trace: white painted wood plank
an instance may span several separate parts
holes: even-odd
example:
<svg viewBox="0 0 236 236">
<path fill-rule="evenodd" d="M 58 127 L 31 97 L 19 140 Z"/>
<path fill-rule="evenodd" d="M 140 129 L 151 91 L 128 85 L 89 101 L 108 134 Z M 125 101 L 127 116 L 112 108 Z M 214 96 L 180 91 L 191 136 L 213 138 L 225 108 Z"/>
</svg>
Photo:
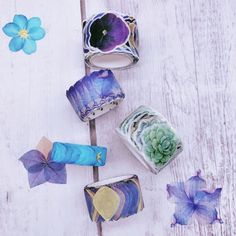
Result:
<svg viewBox="0 0 236 236">
<path fill-rule="evenodd" d="M 126 100 L 115 110 L 97 119 L 96 123 L 99 145 L 106 145 L 109 149 L 107 166 L 100 170 L 100 178 L 103 178 L 130 173 L 138 173 L 142 185 L 145 203 L 145 210 L 137 215 L 114 223 L 103 223 L 104 236 L 129 235 L 175 235 L 179 236 L 190 235 L 235 235 L 235 164 L 234 158 L 235 152 L 235 100 L 235 93 L 236 85 L 233 78 L 236 74 L 234 65 L 235 57 L 235 4 L 232 0 L 226 3 L 221 1 L 173 1 L 101 0 L 94 1 L 86 0 L 87 16 L 106 10 L 111 10 L 131 14 L 138 20 L 140 36 L 140 63 L 135 67 L 129 70 L 114 72 L 126 93 Z M 155 176 L 145 170 L 135 159 L 121 143 L 114 130 L 126 115 L 141 104 L 151 105 L 168 118 L 181 136 L 185 145 L 184 152 L 159 174 Z M 179 180 L 186 180 L 196 172 L 200 168 L 208 180 L 214 180 L 214 186 L 223 186 L 222 201 L 220 211 L 224 221 L 224 225 L 216 224 L 209 226 L 200 226 L 196 224 L 190 226 L 170 228 L 173 205 L 166 200 L 166 184 Z"/>
<path fill-rule="evenodd" d="M 103 224 L 104 235 L 178 235 L 236 235 L 235 198 L 235 129 L 236 123 L 235 92 L 236 84 L 234 78 L 236 74 L 235 64 L 236 54 L 235 32 L 236 6 L 234 0 L 218 1 L 153 1 L 121 0 L 111 1 L 99 0 L 95 1 L 87 0 L 87 16 L 105 9 L 118 11 L 134 15 L 138 20 L 140 32 L 140 63 L 132 69 L 115 73 L 126 93 L 126 99 L 120 107 L 97 120 L 98 145 L 106 145 L 109 149 L 108 165 L 100 169 L 101 178 L 130 173 L 138 173 L 142 185 L 146 209 L 140 214 L 118 222 Z M 27 56 L 21 53 L 13 54 L 7 50 L 8 38 L 0 33 L 0 72 L 2 83 L 0 91 L 0 114 L 2 165 L 0 172 L 0 234 L 5 236 L 24 235 L 96 235 L 96 226 L 89 220 L 83 194 L 83 186 L 92 180 L 92 169 L 73 166 L 68 167 L 68 184 L 64 186 L 46 184 L 32 190 L 28 189 L 26 172 L 17 160 L 20 155 L 34 146 L 43 134 L 54 140 L 85 143 L 89 142 L 87 125 L 80 122 L 72 110 L 64 95 L 66 88 L 84 74 L 82 51 L 79 1 L 57 1 L 43 2 L 38 0 L 25 2 L 19 1 L 0 1 L 0 26 L 12 20 L 14 14 L 23 13 L 29 16 L 40 16 L 47 31 L 46 39 L 38 42 L 38 51 L 35 55 Z M 185 144 L 185 151 L 156 177 L 148 172 L 138 163 L 121 143 L 114 130 L 128 113 L 140 105 L 142 100 L 144 104 L 151 105 L 168 118 L 181 135 Z M 215 186 L 224 186 L 220 212 L 224 221 L 224 225 L 177 227 L 173 229 L 169 227 L 174 206 L 167 202 L 165 188 L 167 183 L 188 178 L 200 167 L 209 179 L 214 179 Z"/>
<path fill-rule="evenodd" d="M 221 207 L 221 213 L 225 223 L 220 229 L 214 227 L 208 231 L 213 235 L 236 235 L 236 230 L 235 211 L 236 207 L 235 200 L 235 163 L 234 159 L 235 151 L 235 136 L 234 129 L 236 124 L 235 119 L 236 112 L 235 103 L 235 92 L 236 85 L 234 81 L 235 73 L 232 71 L 235 52 L 235 48 L 231 50 L 234 40 L 232 40 L 235 30 L 234 26 L 235 18 L 235 13 L 229 2 L 213 1 L 200 1 L 197 5 L 193 0 L 190 4 L 191 8 L 192 28 L 195 56 L 196 85 L 198 86 L 199 106 L 199 123 L 202 125 L 199 128 L 199 137 L 203 161 L 205 170 L 209 172 L 212 171 L 218 178 L 218 183 L 223 186 L 223 191 Z"/>
<path fill-rule="evenodd" d="M 45 184 L 30 190 L 28 184 L 27 173 L 18 159 L 23 153 L 34 147 L 42 136 L 46 135 L 53 141 L 63 141 L 88 144 L 89 140 L 88 125 L 79 121 L 65 96 L 65 90 L 73 83 L 84 75 L 84 71 L 80 17 L 80 8 L 79 1 L 72 0 L 66 1 L 61 0 L 57 1 L 53 0 L 49 1 L 32 0 L 28 1 L 0 1 L 0 20 L 1 28 L 8 22 L 12 21 L 14 14 L 24 14 L 29 17 L 34 16 L 39 16 L 47 33 L 44 39 L 37 42 L 38 50 L 34 55 L 28 56 L 21 52 L 13 53 L 8 50 L 9 39 L 0 31 L 0 53 L 1 57 L 0 66 L 1 87 L 0 92 L 0 124 L 1 130 L 0 141 L 1 157 L 0 180 L 0 236 L 48 236 L 55 235 L 59 236 L 96 235 L 96 227 L 90 223 L 83 193 L 83 187 L 92 180 L 92 168 L 84 168 L 76 166 L 67 166 L 68 184 L 64 185 Z"/>
</svg>

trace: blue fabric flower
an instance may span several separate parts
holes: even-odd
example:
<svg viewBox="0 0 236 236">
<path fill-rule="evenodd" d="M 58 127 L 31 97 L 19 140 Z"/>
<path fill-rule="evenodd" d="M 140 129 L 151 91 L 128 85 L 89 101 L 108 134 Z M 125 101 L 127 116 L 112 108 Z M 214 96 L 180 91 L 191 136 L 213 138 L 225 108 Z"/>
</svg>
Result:
<svg viewBox="0 0 236 236">
<path fill-rule="evenodd" d="M 200 223 L 207 224 L 211 224 L 217 221 L 223 224 L 222 219 L 218 218 L 218 213 L 216 209 L 218 204 L 221 193 L 222 188 L 216 188 L 214 192 L 209 192 L 205 190 L 206 186 L 206 181 L 200 177 L 200 171 L 198 171 L 196 176 L 191 177 L 186 183 L 182 182 L 178 182 L 171 185 L 167 185 L 167 189 L 169 196 L 169 198 L 173 200 L 176 205 L 174 216 L 174 223 L 172 223 L 172 227 L 176 224 L 185 225 L 190 224 L 192 219 L 194 218 Z"/>
<path fill-rule="evenodd" d="M 12 37 L 12 38 L 9 43 L 9 49 L 14 52 L 16 52 L 22 49 L 27 54 L 31 54 L 35 52 L 37 48 L 36 42 L 35 41 L 42 39 L 45 35 L 45 30 L 41 27 L 41 22 L 40 18 L 36 17 L 33 17 L 28 20 L 25 15 L 15 15 L 13 19 L 13 22 L 7 24 L 3 27 L 3 31 L 7 36 Z"/>
</svg>

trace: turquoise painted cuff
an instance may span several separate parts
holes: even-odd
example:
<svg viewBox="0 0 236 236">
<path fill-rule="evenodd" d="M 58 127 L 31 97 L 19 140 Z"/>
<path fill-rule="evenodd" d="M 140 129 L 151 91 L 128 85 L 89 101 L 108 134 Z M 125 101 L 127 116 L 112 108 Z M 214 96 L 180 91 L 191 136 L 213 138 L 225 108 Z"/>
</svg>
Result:
<svg viewBox="0 0 236 236">
<path fill-rule="evenodd" d="M 124 99 L 125 95 L 122 90 L 112 71 L 108 70 L 101 70 L 99 71 L 95 71 L 89 75 L 84 77 L 73 85 L 69 89 L 66 93 L 67 97 L 71 104 L 73 108 L 81 120 L 85 122 L 96 118 L 104 114 L 110 110 L 114 108 Z"/>
<path fill-rule="evenodd" d="M 88 66 L 99 68 L 117 69 L 130 67 L 132 65 L 137 63 L 139 59 L 139 56 L 137 48 L 138 46 L 138 34 L 137 23 L 134 17 L 129 16 L 122 14 L 111 12 L 105 12 L 94 15 L 86 21 L 85 21 L 83 25 L 84 45 L 84 49 L 85 61 Z"/>
<path fill-rule="evenodd" d="M 117 131 L 119 135 L 122 139 L 124 143 L 128 148 L 143 165 L 152 172 L 156 174 L 163 168 L 172 160 L 182 151 L 183 147 L 182 143 L 179 137 L 169 123 L 163 116 L 152 109 L 145 106 L 141 106 L 131 113 L 120 125 Z"/>
<path fill-rule="evenodd" d="M 121 218 L 125 218 L 135 214 L 143 210 L 144 206 L 141 190 L 139 182 L 138 176 L 134 175 L 129 175 L 127 176 L 122 176 L 96 182 L 92 184 L 87 185 L 84 189 L 85 197 L 89 213 L 91 220 L 95 222 L 112 221 L 116 221 Z"/>
<path fill-rule="evenodd" d="M 54 162 L 68 164 L 76 164 L 84 166 L 104 166 L 106 161 L 106 158 L 107 150 L 105 147 L 93 146 L 86 145 L 72 144 L 66 143 L 54 142 L 53 145 L 52 150 L 51 157 Z"/>
</svg>

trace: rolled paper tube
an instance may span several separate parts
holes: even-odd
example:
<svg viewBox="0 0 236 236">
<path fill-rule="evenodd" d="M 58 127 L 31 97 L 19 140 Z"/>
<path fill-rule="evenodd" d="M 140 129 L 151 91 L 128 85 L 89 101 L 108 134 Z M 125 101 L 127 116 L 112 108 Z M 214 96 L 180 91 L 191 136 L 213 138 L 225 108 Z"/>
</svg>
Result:
<svg viewBox="0 0 236 236">
<path fill-rule="evenodd" d="M 122 139 L 124 143 L 128 148 L 141 163 L 148 169 L 155 174 L 156 174 L 163 168 L 172 160 L 183 150 L 183 146 L 181 141 L 175 131 L 164 117 L 151 108 L 145 106 L 141 106 L 134 111 L 120 124 L 119 128 L 116 129 L 119 135 Z"/>
<path fill-rule="evenodd" d="M 144 205 L 140 186 L 138 178 L 136 175 L 128 175 L 105 180 L 97 182 L 87 185 L 84 189 L 85 197 L 89 213 L 91 220 L 95 222 L 112 221 L 116 221 L 122 218 L 128 217 L 137 213 L 143 209 Z"/>
<path fill-rule="evenodd" d="M 73 85 L 69 89 L 66 93 L 67 97 L 75 111 L 78 115 L 81 120 L 84 121 L 92 120 L 114 108 L 124 99 L 125 95 L 122 90 L 119 84 L 115 78 L 113 73 L 109 70 L 99 70 L 101 71 L 96 71 L 87 76 L 84 77 Z"/>
<path fill-rule="evenodd" d="M 126 68 L 138 62 L 139 56 L 137 49 L 138 45 L 138 34 L 137 23 L 134 17 L 129 16 L 117 13 L 109 12 L 104 12 L 99 14 L 94 15 L 86 21 L 85 21 L 83 25 L 84 45 L 84 51 L 85 61 L 88 66 L 99 68 L 117 69 L 122 68 Z"/>
<path fill-rule="evenodd" d="M 55 142 L 53 144 L 52 150 L 51 157 L 54 162 L 68 164 L 76 164 L 84 166 L 104 166 L 106 161 L 106 156 L 107 150 L 105 147 L 82 145 L 65 143 Z"/>
</svg>

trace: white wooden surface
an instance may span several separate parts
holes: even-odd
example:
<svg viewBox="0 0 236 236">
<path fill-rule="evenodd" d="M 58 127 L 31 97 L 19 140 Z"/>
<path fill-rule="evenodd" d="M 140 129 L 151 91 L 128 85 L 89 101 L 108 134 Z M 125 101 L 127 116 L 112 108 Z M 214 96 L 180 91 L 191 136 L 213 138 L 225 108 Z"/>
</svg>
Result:
<svg viewBox="0 0 236 236">
<path fill-rule="evenodd" d="M 128 70 L 114 72 L 126 93 L 126 100 L 115 110 L 96 120 L 98 144 L 109 147 L 107 166 L 100 168 L 100 179 L 128 173 L 136 173 L 140 177 L 145 203 L 144 211 L 127 219 L 112 223 L 103 223 L 103 236 L 129 235 L 144 236 L 174 236 L 217 235 L 231 236 L 236 235 L 236 204 L 235 200 L 236 182 L 236 78 L 236 2 L 232 0 L 223 1 L 219 0 L 149 0 L 145 1 L 131 0 L 86 0 L 86 16 L 105 10 L 113 10 L 131 14 L 137 18 L 140 32 L 140 61 L 137 66 Z M 0 236 L 85 236 L 96 235 L 96 226 L 89 220 L 83 194 L 83 186 L 92 181 L 92 169 L 75 166 L 67 166 L 68 185 L 46 184 L 30 190 L 28 186 L 26 173 L 18 159 L 23 153 L 33 147 L 43 134 L 54 140 L 82 143 L 90 143 L 88 125 L 80 122 L 71 108 L 65 97 L 65 91 L 68 86 L 83 76 L 84 72 L 81 37 L 80 6 L 78 0 L 30 0 L 26 1 L 0 0 L 0 27 L 11 21 L 15 13 L 22 13 L 28 16 L 40 16 L 47 33 L 46 38 L 38 42 L 38 50 L 36 54 L 29 56 L 19 53 L 11 53 L 7 47 L 9 39 L 0 31 L 0 76 L 1 80 L 0 97 L 0 144 L 1 156 L 0 179 Z M 183 153 L 157 176 L 146 171 L 135 159 L 122 144 L 114 130 L 125 116 L 141 104 L 151 105 L 168 118 L 181 136 L 185 145 Z M 223 186 L 220 212 L 224 225 L 216 224 L 209 226 L 200 226 L 196 224 L 190 226 L 170 228 L 174 206 L 166 200 L 166 184 L 179 180 L 185 180 L 194 174 L 197 169 L 201 169 L 206 178 L 216 186 Z"/>
</svg>

